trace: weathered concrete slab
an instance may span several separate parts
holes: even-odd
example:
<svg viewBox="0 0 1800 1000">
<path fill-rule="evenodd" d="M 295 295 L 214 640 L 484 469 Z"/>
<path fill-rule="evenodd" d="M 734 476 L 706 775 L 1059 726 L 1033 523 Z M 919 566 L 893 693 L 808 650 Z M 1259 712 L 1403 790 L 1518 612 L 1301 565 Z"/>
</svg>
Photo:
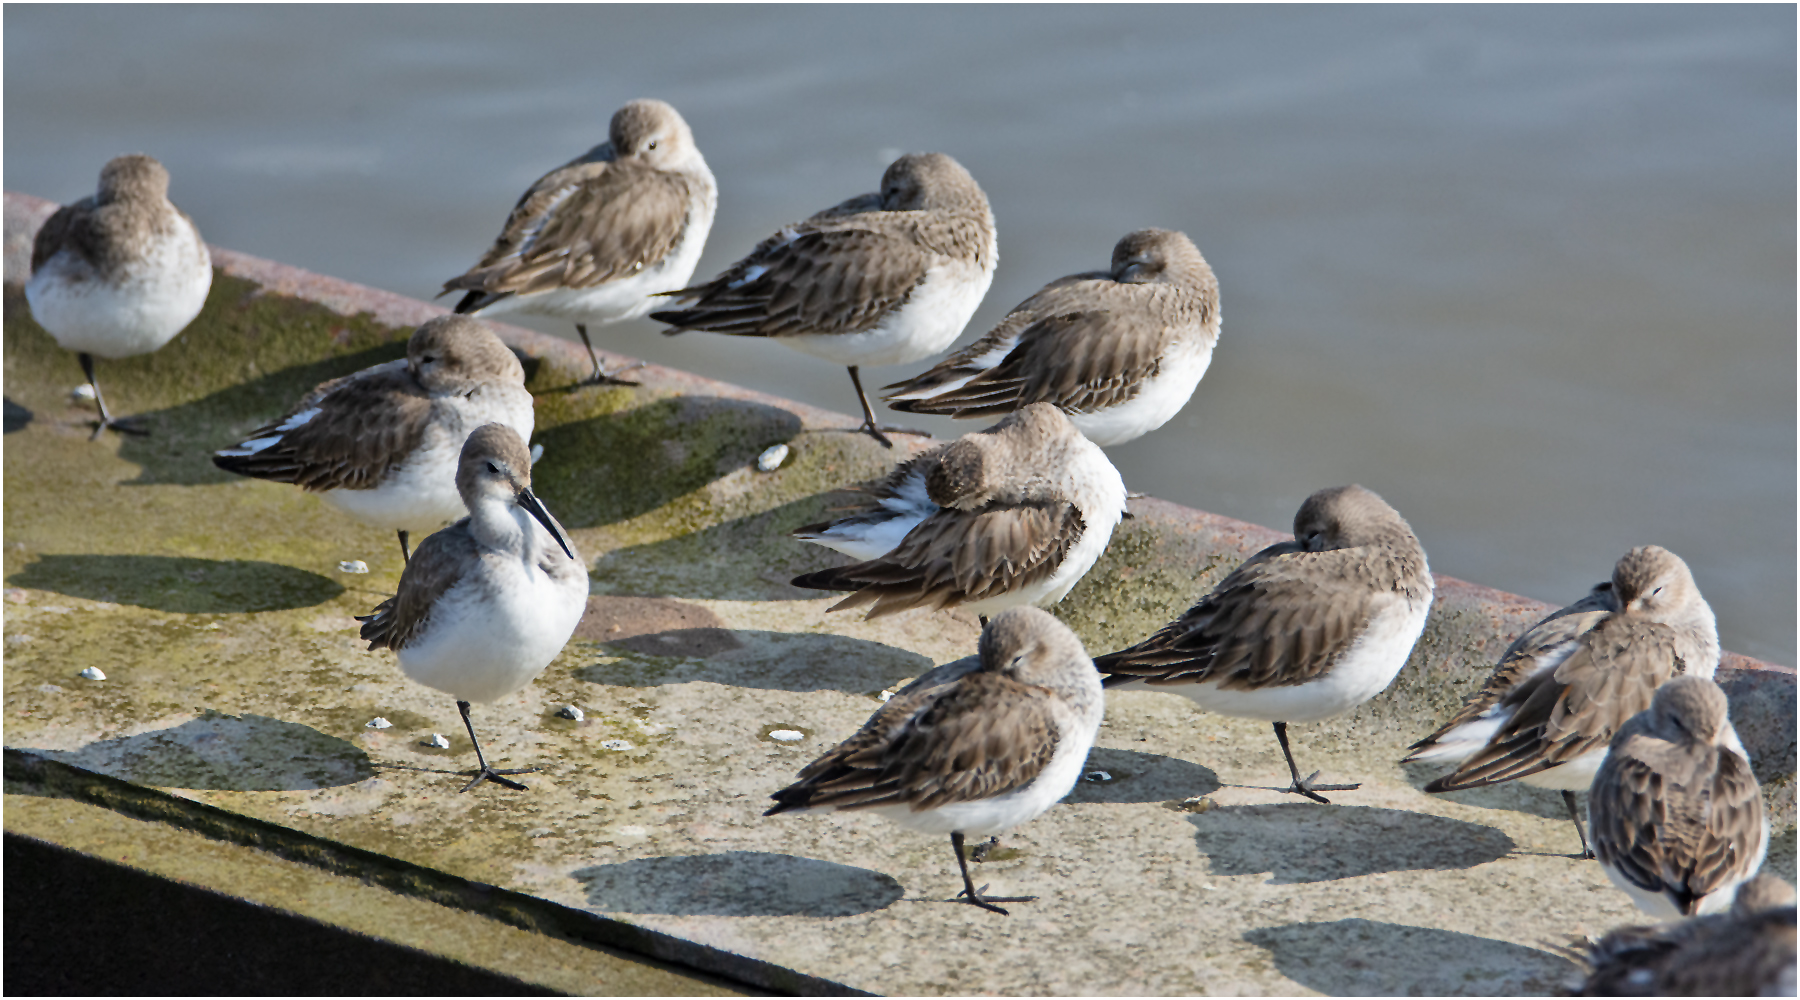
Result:
<svg viewBox="0 0 1800 1000">
<path fill-rule="evenodd" d="M 88 412 L 67 400 L 79 369 L 30 319 L 16 285 L 18 251 L 46 207 L 7 195 L 5 613 L 7 745 L 393 862 L 501 888 L 757 962 L 733 977 L 771 989 L 1039 993 L 1548 992 L 1573 970 L 1550 946 L 1633 919 L 1634 910 L 1592 864 L 1570 860 L 1575 840 L 1556 793 L 1513 786 L 1432 797 L 1395 760 L 1482 679 L 1495 654 L 1545 606 L 1443 577 L 1426 635 L 1395 688 L 1348 718 L 1293 730 L 1301 762 L 1365 785 L 1322 808 L 1275 793 L 1286 772 L 1266 726 L 1201 714 L 1176 695 L 1114 695 L 1090 767 L 1108 773 L 1014 834 L 980 872 L 996 893 L 1041 895 L 1006 918 L 943 902 L 958 886 L 948 845 L 865 816 L 760 818 L 769 793 L 870 714 L 883 691 L 974 648 L 975 622 L 939 612 L 861 623 L 785 580 L 836 558 L 785 534 L 825 511 L 831 488 L 878 475 L 916 440 L 889 454 L 850 430 L 854 419 L 651 366 L 641 388 L 566 389 L 585 368 L 578 347 L 523 330 L 500 328 L 525 356 L 538 407 L 538 491 L 591 563 L 594 596 L 579 635 L 531 688 L 476 715 L 490 752 L 508 765 L 542 764 L 527 793 L 456 791 L 471 754 L 449 698 L 404 680 L 388 654 L 364 652 L 352 621 L 390 594 L 401 570 L 391 536 L 359 525 L 290 488 L 226 476 L 206 458 L 320 380 L 400 355 L 405 333 L 437 308 L 218 250 L 219 275 L 202 318 L 163 352 L 100 367 L 117 410 L 149 414 L 153 437 L 86 439 Z M 1056 611 L 1096 652 L 1136 640 L 1184 606 L 1277 532 L 1145 499 L 1095 570 Z M 1771 864 L 1793 878 L 1794 672 L 1735 656 L 1721 675 L 1783 831 Z M 780 471 L 756 473 L 754 456 L 778 441 L 794 450 Z M 780 727 L 806 734 L 796 746 L 767 738 Z M 554 714 L 568 702 L 587 712 L 580 724 Z M 434 732 L 451 737 L 448 752 L 422 746 Z M 103 683 L 75 677 L 89 664 L 107 672 Z M 351 559 L 367 561 L 369 575 L 338 572 Z"/>
</svg>

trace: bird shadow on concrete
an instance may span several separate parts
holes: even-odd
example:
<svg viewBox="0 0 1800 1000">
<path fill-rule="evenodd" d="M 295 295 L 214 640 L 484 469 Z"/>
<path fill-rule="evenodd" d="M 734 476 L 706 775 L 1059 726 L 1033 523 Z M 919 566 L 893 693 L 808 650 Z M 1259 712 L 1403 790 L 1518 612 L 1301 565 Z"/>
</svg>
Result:
<svg viewBox="0 0 1800 1000">
<path fill-rule="evenodd" d="M 1507 810 L 1545 818 L 1567 820 L 1568 812 L 1559 792 L 1526 784 L 1517 780 L 1438 794 L 1444 800 L 1479 808 Z M 1409 783 L 1418 788 L 1453 770 L 1454 766 L 1438 762 L 1409 762 L 1400 765 Z M 1585 792 L 1580 796 L 1585 804 Z"/>
<path fill-rule="evenodd" d="M 9 397 L 4 397 L 4 434 L 9 435 L 23 429 L 31 423 L 34 418 L 34 413 L 29 409 L 15 402 Z"/>
<path fill-rule="evenodd" d="M 1212 874 L 1228 876 L 1270 873 L 1269 885 L 1323 882 L 1387 872 L 1468 869 L 1509 855 L 1516 845 L 1498 828 L 1406 810 L 1297 802 L 1276 804 L 1219 807 L 1190 816 L 1199 850 L 1208 857 Z"/>
<path fill-rule="evenodd" d="M 187 614 L 261 612 L 314 606 L 334 599 L 345 591 L 343 585 L 318 574 L 271 562 L 248 560 L 213 560 L 189 557 L 139 555 L 52 554 L 43 556 L 6 580 L 12 586 L 53 592 L 84 599 L 132 605 L 162 611 Z"/>
<path fill-rule="evenodd" d="M 533 488 L 567 528 L 582 529 L 630 520 L 674 502 L 737 470 L 750 466 L 767 447 L 793 439 L 802 429 L 801 417 L 789 411 L 757 402 L 705 395 L 686 395 L 654 399 L 641 405 L 541 428 L 534 438 L 545 450 L 533 470 Z M 692 511 L 671 511 L 671 518 L 692 517 Z"/>
<path fill-rule="evenodd" d="M 1133 803 L 1178 801 L 1212 793 L 1222 787 L 1215 774 L 1207 767 L 1178 758 L 1117 748 L 1095 747 L 1090 752 L 1083 769 L 1083 775 L 1064 801 L 1074 803 Z"/>
<path fill-rule="evenodd" d="M 1327 995 L 1466 995 L 1470 996 L 1545 995 L 1554 992 L 1579 970 L 1571 960 L 1547 951 L 1454 931 L 1353 918 L 1334 921 L 1301 922 L 1251 930 L 1242 937 L 1271 954 L 1277 971 L 1299 984 Z"/>
<path fill-rule="evenodd" d="M 140 784 L 170 788 L 242 791 L 305 791 L 353 784 L 375 775 L 368 755 L 354 744 L 303 725 L 252 714 L 237 717 L 210 711 L 174 727 L 124 737 L 98 741 L 73 751 L 23 748 L 40 756 Z"/>
<path fill-rule="evenodd" d="M 784 916 L 841 917 L 881 910 L 903 898 L 903 888 L 897 880 L 879 872 L 825 861 L 768 852 L 733 851 L 714 854 L 647 858 L 583 868 L 571 873 L 586 888 L 587 906 L 601 911 L 686 916 Z"/>
<path fill-rule="evenodd" d="M 212 452 L 239 442 L 252 431 L 281 416 L 317 384 L 405 356 L 405 340 L 397 340 L 373 348 L 296 365 L 238 382 L 194 400 L 162 409 L 128 414 L 140 418 L 149 431 L 147 435 L 119 435 L 119 457 L 140 467 L 138 475 L 122 485 L 200 485 L 239 481 L 243 478 L 216 467 L 211 460 Z"/>
<path fill-rule="evenodd" d="M 575 635 L 598 643 L 597 652 L 617 659 L 577 668 L 573 674 L 583 681 L 614 686 L 647 687 L 702 681 L 730 686 L 795 692 L 834 691 L 873 695 L 930 669 L 934 664 L 925 656 L 879 642 L 827 633 L 796 633 L 755 630 L 730 630 L 706 608 L 666 599 L 590 597 L 590 610 Z M 686 627 L 653 628 L 659 619 L 648 615 L 631 617 L 595 610 L 596 605 L 632 608 L 625 600 L 672 614 L 686 608 Z M 616 624 L 620 632 L 607 632 Z"/>
</svg>

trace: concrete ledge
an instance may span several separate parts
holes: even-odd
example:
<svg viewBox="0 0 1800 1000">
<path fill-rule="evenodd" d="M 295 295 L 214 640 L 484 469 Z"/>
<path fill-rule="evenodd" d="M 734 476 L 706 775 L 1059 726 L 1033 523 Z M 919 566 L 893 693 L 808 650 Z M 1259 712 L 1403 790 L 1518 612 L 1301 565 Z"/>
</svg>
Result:
<svg viewBox="0 0 1800 1000">
<path fill-rule="evenodd" d="M 102 365 L 110 400 L 152 424 L 152 438 L 86 440 L 87 411 L 66 398 L 79 370 L 30 319 L 17 285 L 48 203 L 6 195 L 6 705 L 9 832 L 56 840 L 15 826 L 15 796 L 53 797 L 378 885 L 387 892 L 611 958 L 646 955 L 703 988 L 914 993 L 1550 992 L 1573 970 L 1546 942 L 1607 930 L 1635 913 L 1592 864 L 1573 861 L 1574 838 L 1555 793 L 1510 786 L 1430 797 L 1416 789 L 1431 773 L 1395 764 L 1404 745 L 1435 726 L 1479 683 L 1506 642 L 1549 607 L 1443 576 L 1428 630 L 1394 688 L 1348 717 L 1294 730 L 1297 757 L 1334 779 L 1365 783 L 1327 808 L 1286 800 L 1281 760 L 1266 726 L 1201 714 L 1179 697 L 1135 692 L 1113 697 L 1090 767 L 1106 774 L 1012 835 L 981 873 L 997 892 L 1041 895 L 1005 919 L 942 903 L 957 887 L 947 845 L 862 816 L 760 818 L 766 795 L 866 717 L 883 691 L 974 648 L 974 621 L 918 611 L 866 624 L 785 581 L 834 558 L 785 534 L 822 514 L 834 488 L 876 476 L 923 441 L 885 452 L 857 433 L 854 419 L 655 365 L 640 388 L 568 388 L 586 365 L 578 345 L 495 323 L 523 356 L 538 405 L 538 491 L 591 562 L 594 598 L 574 641 L 532 687 L 476 716 L 496 758 L 544 765 L 528 793 L 459 793 L 450 772 L 471 756 L 449 699 L 404 680 L 388 655 L 363 651 L 352 620 L 391 593 L 400 569 L 391 537 L 349 521 L 293 489 L 219 474 L 205 457 L 324 379 L 399 355 L 409 328 L 444 309 L 215 248 L 218 276 L 203 316 L 162 352 Z M 1056 611 L 1095 652 L 1135 642 L 1280 533 L 1156 500 L 1138 500 L 1098 566 Z M 1794 670 L 1730 655 L 1720 673 L 1779 828 L 1770 867 L 1793 879 Z M 530 969 L 456 946 L 447 957 L 531 983 Z M 793 454 L 775 474 L 754 471 L 754 456 L 779 441 Z M 797 746 L 767 740 L 772 727 L 804 732 Z M 587 711 L 579 725 L 554 714 L 566 702 Z M 452 736 L 448 752 L 420 745 L 434 731 Z M 367 561 L 368 576 L 339 573 L 347 559 Z M 78 680 L 86 665 L 102 666 L 106 682 Z"/>
</svg>

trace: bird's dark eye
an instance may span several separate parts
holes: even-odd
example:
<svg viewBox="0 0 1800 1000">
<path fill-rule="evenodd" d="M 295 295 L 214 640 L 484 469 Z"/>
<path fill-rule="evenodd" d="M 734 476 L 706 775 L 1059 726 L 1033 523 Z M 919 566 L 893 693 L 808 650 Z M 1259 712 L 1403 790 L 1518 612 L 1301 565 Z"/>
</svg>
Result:
<svg viewBox="0 0 1800 1000">
<path fill-rule="evenodd" d="M 500 474 L 500 470 L 494 462 L 487 462 L 487 468 L 490 473 L 496 475 Z"/>
<path fill-rule="evenodd" d="M 651 140 L 646 147 L 647 150 L 653 150 L 657 148 L 658 142 L 655 140 Z"/>
</svg>

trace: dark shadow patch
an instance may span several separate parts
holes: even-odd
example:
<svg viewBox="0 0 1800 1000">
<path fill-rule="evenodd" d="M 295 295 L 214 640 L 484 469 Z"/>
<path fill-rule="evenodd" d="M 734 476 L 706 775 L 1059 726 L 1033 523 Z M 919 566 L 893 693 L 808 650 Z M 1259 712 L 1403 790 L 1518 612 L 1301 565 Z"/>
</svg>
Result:
<svg viewBox="0 0 1800 1000">
<path fill-rule="evenodd" d="M 578 668 L 573 673 L 579 680 L 612 686 L 646 687 L 702 681 L 737 687 L 796 692 L 837 691 L 872 696 L 932 668 L 929 657 L 874 641 L 826 633 L 798 633 L 700 628 L 641 634 L 620 642 L 603 642 L 599 652 L 619 659 Z M 880 704 L 871 696 L 871 714 Z M 697 652 L 675 652 L 684 646 Z"/>
<path fill-rule="evenodd" d="M 1403 809 L 1296 803 L 1215 808 L 1188 818 L 1197 830 L 1197 848 L 1208 857 L 1212 874 L 1231 876 L 1270 872 L 1269 884 L 1316 883 L 1387 872 L 1467 869 L 1507 856 L 1515 848 L 1512 839 L 1497 828 Z"/>
<path fill-rule="evenodd" d="M 1573 961 L 1550 952 L 1459 932 L 1353 918 L 1327 922 L 1301 922 L 1247 931 L 1243 939 L 1270 952 L 1277 970 L 1295 982 L 1326 995 L 1454 995 L 1469 996 L 1544 995 L 1557 991 L 1577 969 Z"/>
<path fill-rule="evenodd" d="M 613 644 L 630 651 L 647 655 L 686 658 L 707 658 L 742 646 L 718 616 L 704 607 L 667 598 L 613 595 L 589 596 L 586 610 L 574 633 L 574 637 Z"/>
<path fill-rule="evenodd" d="M 352 743 L 299 724 L 257 715 L 237 717 L 211 711 L 176 727 L 92 743 L 75 751 L 28 749 L 34 753 L 78 767 L 141 784 L 171 788 L 243 791 L 303 791 L 354 784 L 374 775 L 373 765 L 364 751 Z"/>
<path fill-rule="evenodd" d="M 148 436 L 120 436 L 119 457 L 140 466 L 139 475 L 124 485 L 178 484 L 189 485 L 235 482 L 243 478 L 212 465 L 211 453 L 241 441 L 254 430 L 278 418 L 318 384 L 405 356 L 404 338 L 377 347 L 289 367 L 237 383 L 183 404 L 137 414 L 151 432 Z"/>
<path fill-rule="evenodd" d="M 650 858 L 585 868 L 571 873 L 587 890 L 587 905 L 600 911 L 688 916 L 787 916 L 838 917 L 878 911 L 903 898 L 903 888 L 893 877 L 873 871 L 819 860 L 765 852 L 734 851 L 716 854 Z"/>
<path fill-rule="evenodd" d="M 1090 752 L 1083 770 L 1083 776 L 1064 801 L 1075 803 L 1134 803 L 1175 801 L 1210 794 L 1222 786 L 1211 769 L 1182 759 L 1123 749 L 1095 747 Z M 1097 771 L 1105 773 L 1107 779 L 1100 779 L 1093 774 Z"/>
<path fill-rule="evenodd" d="M 714 396 L 688 395 L 658 399 L 631 409 L 548 427 L 534 437 L 544 446 L 544 456 L 533 469 L 533 487 L 566 527 L 578 529 L 625 521 L 658 508 L 752 462 L 767 447 L 793 439 L 803 428 L 800 417 L 789 411 L 759 403 Z"/>
<path fill-rule="evenodd" d="M 92 600 L 125 604 L 182 614 L 241 613 L 312 607 L 335 598 L 345 591 L 343 585 L 318 574 L 272 562 L 141 555 L 45 555 L 6 581 L 12 585 Z"/>
<path fill-rule="evenodd" d="M 4 402 L 4 434 L 11 434 L 24 429 L 34 418 L 33 412 L 27 408 L 13 401 L 10 397 L 5 397 Z"/>
</svg>

